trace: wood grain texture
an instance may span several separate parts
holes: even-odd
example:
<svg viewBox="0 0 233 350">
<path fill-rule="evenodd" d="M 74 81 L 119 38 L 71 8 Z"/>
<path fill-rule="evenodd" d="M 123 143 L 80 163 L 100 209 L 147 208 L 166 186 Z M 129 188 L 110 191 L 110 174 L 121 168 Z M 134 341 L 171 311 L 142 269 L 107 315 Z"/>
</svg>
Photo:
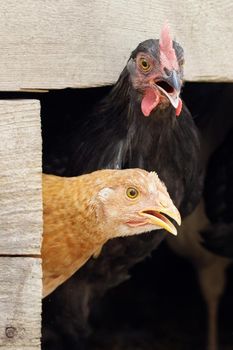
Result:
<svg viewBox="0 0 233 350">
<path fill-rule="evenodd" d="M 39 101 L 33 100 L 0 100 L 0 167 L 1 171 L 0 180 L 0 229 L 1 233 L 0 242 L 0 255 L 7 254 L 9 255 L 40 254 L 40 248 L 42 229 L 42 205 L 41 182 L 41 138 L 40 115 L 40 108 Z"/>
<path fill-rule="evenodd" d="M 149 0 L 101 0 L 82 1 L 72 0 L 27 0 L 23 1 L 10 0 L 0 3 L 0 90 L 43 89 L 74 87 L 84 87 L 104 85 L 115 82 L 130 53 L 140 41 L 153 37 L 158 37 L 161 27 L 165 20 L 169 22 L 174 35 L 184 48 L 186 55 L 185 78 L 190 81 L 233 81 L 233 67 L 232 63 L 233 51 L 233 23 L 231 15 L 233 11 L 233 2 L 229 0 L 218 1 L 214 0 L 181 0 L 177 1 Z"/>
<path fill-rule="evenodd" d="M 40 339 L 41 333 L 40 329 L 41 317 L 41 268 L 40 259 L 28 258 L 12 258 L 0 257 L 0 349 L 19 350 L 40 349 Z"/>
</svg>

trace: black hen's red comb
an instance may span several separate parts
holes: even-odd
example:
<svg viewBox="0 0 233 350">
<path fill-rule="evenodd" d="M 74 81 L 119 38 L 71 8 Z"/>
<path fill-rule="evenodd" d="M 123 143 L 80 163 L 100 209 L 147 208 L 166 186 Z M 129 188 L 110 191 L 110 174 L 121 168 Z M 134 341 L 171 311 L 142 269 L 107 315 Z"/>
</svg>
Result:
<svg viewBox="0 0 233 350">
<path fill-rule="evenodd" d="M 173 42 L 170 33 L 169 27 L 167 23 L 165 23 L 162 29 L 160 36 L 159 42 L 160 52 L 160 56 L 161 62 L 166 68 L 170 69 L 174 68 L 176 69 L 178 68 L 178 64 L 176 55 L 175 51 L 173 47 Z"/>
</svg>

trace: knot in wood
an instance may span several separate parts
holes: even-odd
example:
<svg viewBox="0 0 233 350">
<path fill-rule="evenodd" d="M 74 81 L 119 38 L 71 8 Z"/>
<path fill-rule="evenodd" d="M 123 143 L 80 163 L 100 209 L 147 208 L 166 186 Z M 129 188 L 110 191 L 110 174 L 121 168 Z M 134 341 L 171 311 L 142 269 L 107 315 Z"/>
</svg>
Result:
<svg viewBox="0 0 233 350">
<path fill-rule="evenodd" d="M 15 337 L 17 333 L 17 329 L 15 327 L 9 326 L 5 328 L 5 333 L 7 338 L 13 338 Z"/>
</svg>

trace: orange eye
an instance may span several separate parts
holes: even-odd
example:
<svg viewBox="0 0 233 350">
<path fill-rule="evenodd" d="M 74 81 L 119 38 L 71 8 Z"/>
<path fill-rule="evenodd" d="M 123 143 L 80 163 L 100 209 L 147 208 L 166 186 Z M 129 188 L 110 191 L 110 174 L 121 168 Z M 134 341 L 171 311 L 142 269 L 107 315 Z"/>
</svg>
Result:
<svg viewBox="0 0 233 350">
<path fill-rule="evenodd" d="M 146 58 L 142 57 L 139 62 L 141 68 L 144 72 L 148 72 L 151 68 L 151 66 L 149 62 L 148 62 Z"/>
<path fill-rule="evenodd" d="M 138 197 L 139 196 L 139 192 L 136 188 L 132 187 L 129 187 L 126 192 L 127 197 L 131 199 L 134 199 Z"/>
</svg>

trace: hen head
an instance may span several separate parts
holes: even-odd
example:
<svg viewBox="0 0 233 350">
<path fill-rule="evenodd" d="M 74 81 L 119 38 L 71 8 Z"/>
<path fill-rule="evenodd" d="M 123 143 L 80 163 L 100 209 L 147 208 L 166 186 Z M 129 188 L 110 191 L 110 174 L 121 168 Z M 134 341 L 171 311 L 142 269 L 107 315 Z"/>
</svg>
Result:
<svg viewBox="0 0 233 350">
<path fill-rule="evenodd" d="M 183 76 L 184 53 L 182 47 L 176 42 L 172 40 L 169 32 L 169 28 L 166 24 L 163 28 L 159 39 L 150 39 L 140 43 L 136 49 L 132 53 L 127 65 L 130 76 L 131 82 L 135 90 L 139 93 L 141 102 L 141 109 L 144 116 L 148 117 L 152 111 L 158 108 L 161 109 L 167 108 L 170 104 L 175 108 L 177 117 L 180 113 L 182 108 L 182 102 L 179 96 L 181 91 Z"/>
<path fill-rule="evenodd" d="M 106 170 L 98 173 L 98 182 L 101 183 L 101 175 L 108 176 L 108 186 L 100 189 L 97 196 L 94 198 L 97 216 L 104 227 L 103 231 L 111 233 L 111 238 L 119 236 L 128 236 L 159 229 L 164 229 L 175 235 L 178 233 L 175 227 L 166 215 L 172 218 L 180 225 L 181 221 L 179 212 L 173 203 L 164 184 L 160 180 L 158 176 L 155 172 L 150 172 L 140 169 L 126 169 L 124 170 Z"/>
</svg>

